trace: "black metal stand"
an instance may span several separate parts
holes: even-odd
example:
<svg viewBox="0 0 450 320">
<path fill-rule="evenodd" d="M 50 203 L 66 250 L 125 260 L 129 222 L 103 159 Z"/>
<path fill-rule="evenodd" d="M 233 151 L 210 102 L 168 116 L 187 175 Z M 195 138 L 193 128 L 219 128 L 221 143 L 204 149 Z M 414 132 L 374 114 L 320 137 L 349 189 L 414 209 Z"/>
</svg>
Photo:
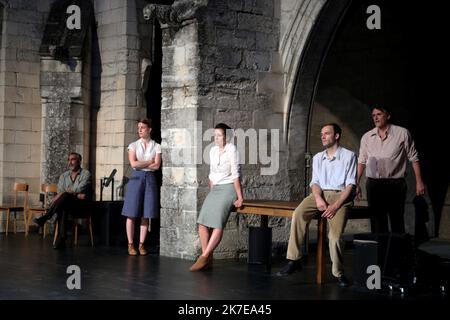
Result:
<svg viewBox="0 0 450 320">
<path fill-rule="evenodd" d="M 105 177 L 100 179 L 100 201 L 103 201 L 103 191 L 105 187 L 105 182 L 107 181 L 108 177 Z M 111 180 L 111 201 L 114 201 L 114 180 Z"/>
</svg>

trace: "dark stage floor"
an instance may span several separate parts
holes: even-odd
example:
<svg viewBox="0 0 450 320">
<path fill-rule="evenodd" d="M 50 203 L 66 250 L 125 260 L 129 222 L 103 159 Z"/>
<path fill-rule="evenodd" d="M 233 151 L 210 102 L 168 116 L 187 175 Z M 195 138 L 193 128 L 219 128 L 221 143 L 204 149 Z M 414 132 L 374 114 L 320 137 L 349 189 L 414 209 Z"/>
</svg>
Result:
<svg viewBox="0 0 450 320">
<path fill-rule="evenodd" d="M 245 260 L 215 260 L 213 269 L 205 272 L 192 273 L 187 270 L 193 262 L 180 259 L 163 257 L 153 254 L 143 257 L 131 257 L 126 254 L 126 247 L 113 247 L 99 246 L 92 248 L 87 245 L 87 239 L 82 238 L 80 247 L 68 248 L 63 251 L 57 251 L 52 248 L 50 236 L 44 240 L 37 234 L 32 234 L 27 238 L 21 233 L 16 235 L 11 234 L 6 238 L 4 234 L 0 235 L 0 300 L 19 299 L 93 299 L 208 300 L 366 300 L 410 300 L 447 299 L 439 294 L 407 295 L 403 297 L 398 293 L 392 295 L 385 291 L 370 291 L 354 286 L 347 288 L 339 288 L 330 274 L 330 262 L 327 262 L 328 282 L 320 286 L 315 284 L 315 259 L 312 255 L 301 272 L 284 278 L 275 277 L 275 274 L 283 264 L 283 261 L 274 261 L 271 272 L 267 271 L 263 265 L 248 265 Z M 66 272 L 68 265 L 78 265 L 81 270 L 81 290 L 69 290 L 66 285 L 67 278 L 71 275 Z M 346 249 L 346 269 L 351 277 L 352 249 Z"/>
</svg>

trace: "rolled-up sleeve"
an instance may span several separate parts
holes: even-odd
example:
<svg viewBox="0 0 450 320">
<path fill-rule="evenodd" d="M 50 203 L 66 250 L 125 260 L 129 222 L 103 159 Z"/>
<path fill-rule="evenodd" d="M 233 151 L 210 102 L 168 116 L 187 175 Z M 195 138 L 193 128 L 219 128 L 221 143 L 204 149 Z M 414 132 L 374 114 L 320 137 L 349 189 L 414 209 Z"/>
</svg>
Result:
<svg viewBox="0 0 450 320">
<path fill-rule="evenodd" d="M 155 152 L 156 154 L 160 154 L 162 153 L 161 146 L 160 144 L 156 144 L 155 148 Z"/>
<path fill-rule="evenodd" d="M 407 155 L 408 158 L 410 162 L 415 162 L 419 161 L 419 158 L 417 150 L 416 150 L 414 141 L 409 131 L 406 131 L 405 143 L 405 147 Z"/>
<path fill-rule="evenodd" d="M 312 176 L 311 182 L 310 183 L 310 187 L 311 187 L 315 184 L 319 186 L 320 186 L 319 173 L 318 175 L 319 169 L 319 158 L 317 155 L 313 157 Z"/>
<path fill-rule="evenodd" d="M 352 155 L 349 162 L 348 163 L 346 173 L 345 184 L 346 188 L 348 185 L 356 185 L 357 169 L 357 162 L 358 162 L 355 154 L 352 153 Z"/>
<path fill-rule="evenodd" d="M 64 185 L 64 174 L 61 174 L 58 181 L 57 190 L 58 193 L 64 192 L 66 191 Z"/>
<path fill-rule="evenodd" d="M 240 172 L 239 157 L 239 153 L 236 147 L 230 149 L 232 150 L 230 153 L 230 161 L 231 179 L 235 179 L 240 177 Z"/>
<path fill-rule="evenodd" d="M 86 170 L 83 170 L 83 174 L 80 177 L 80 181 L 77 187 L 72 191 L 79 193 L 89 194 L 91 190 L 92 181 L 90 172 Z"/>
<path fill-rule="evenodd" d="M 365 164 L 367 163 L 368 153 L 367 154 L 368 149 L 367 144 L 367 135 L 364 135 L 361 139 L 360 148 L 359 150 L 358 163 L 366 165 Z"/>
<path fill-rule="evenodd" d="M 129 144 L 127 148 L 128 151 L 132 150 L 132 151 L 136 152 L 136 144 L 137 143 L 133 142 Z"/>
</svg>

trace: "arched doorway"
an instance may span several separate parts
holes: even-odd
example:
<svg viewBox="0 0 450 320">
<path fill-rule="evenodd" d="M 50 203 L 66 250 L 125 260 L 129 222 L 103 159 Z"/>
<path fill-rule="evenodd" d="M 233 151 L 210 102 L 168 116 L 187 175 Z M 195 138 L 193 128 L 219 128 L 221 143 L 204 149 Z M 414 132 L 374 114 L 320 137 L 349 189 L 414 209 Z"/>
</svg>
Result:
<svg viewBox="0 0 450 320">
<path fill-rule="evenodd" d="M 162 66 L 162 32 L 159 23 L 157 22 L 152 24 L 152 46 L 151 51 L 152 55 L 151 60 L 151 64 L 147 68 L 144 75 L 145 94 L 146 116 L 152 120 L 152 139 L 161 145 L 161 88 Z M 160 230 L 160 218 L 151 220 L 149 239 L 149 243 L 159 248 Z M 160 191 L 162 184 L 162 170 L 155 171 L 158 188 L 158 201 L 160 198 Z"/>
<path fill-rule="evenodd" d="M 441 30 L 444 18 L 438 17 L 441 13 L 435 8 L 428 8 L 421 6 L 412 6 L 406 2 L 372 1 L 343 1 L 339 6 L 329 1 L 323 8 L 310 34 L 298 73 L 296 88 L 290 113 L 289 130 L 290 136 L 294 127 L 304 128 L 304 136 L 298 135 L 295 139 L 304 143 L 306 160 L 321 149 L 319 134 L 321 125 L 325 122 L 337 122 L 343 126 L 343 145 L 358 153 L 361 135 L 373 127 L 370 117 L 370 107 L 374 104 L 385 104 L 393 110 L 393 122 L 410 130 L 416 142 L 416 146 L 420 154 L 421 164 L 430 202 L 437 220 L 434 227 L 430 223 L 431 231 L 436 231 L 441 210 L 445 202 L 445 195 L 449 182 L 449 170 L 443 166 L 439 154 L 442 147 L 436 138 L 444 136 L 445 120 L 442 104 L 445 91 L 442 84 L 435 80 L 445 61 L 440 38 L 435 30 Z M 414 209 L 412 204 L 415 188 L 414 175 L 409 167 L 408 178 L 408 194 L 406 220 L 407 231 L 414 234 Z M 371 30 L 367 28 L 366 21 L 370 14 L 365 12 L 370 5 L 377 5 L 381 10 L 381 30 Z M 307 164 L 304 171 L 305 193 L 309 173 Z"/>
</svg>

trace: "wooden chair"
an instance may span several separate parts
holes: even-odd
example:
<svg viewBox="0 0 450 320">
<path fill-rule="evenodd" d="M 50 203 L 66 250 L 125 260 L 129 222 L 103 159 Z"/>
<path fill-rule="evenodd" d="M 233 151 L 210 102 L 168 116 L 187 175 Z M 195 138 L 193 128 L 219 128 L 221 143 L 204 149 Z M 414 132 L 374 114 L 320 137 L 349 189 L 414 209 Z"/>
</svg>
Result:
<svg viewBox="0 0 450 320">
<path fill-rule="evenodd" d="M 94 245 L 93 241 L 92 218 L 92 201 L 87 200 L 81 204 L 79 211 L 72 214 L 73 232 L 73 242 L 76 247 L 78 244 L 78 227 L 82 225 L 82 221 L 85 220 L 87 221 L 87 225 L 89 232 L 90 237 L 90 241 L 92 248 Z M 58 233 L 58 222 L 55 223 L 55 228 L 53 244 L 55 244 L 57 239 Z"/>
<path fill-rule="evenodd" d="M 27 236 L 28 232 L 28 227 L 27 223 L 26 212 L 28 204 L 28 194 L 29 184 L 23 183 L 15 182 L 13 187 L 14 195 L 14 200 L 13 204 L 9 205 L 0 205 L 0 211 L 5 211 L 7 216 L 6 223 L 6 237 L 8 234 L 10 214 L 12 211 L 14 214 L 14 232 L 16 235 L 17 229 L 16 220 L 17 222 L 16 213 L 22 212 L 24 216 L 25 236 Z M 23 203 L 20 205 L 18 202 L 19 193 L 23 193 Z"/>
<path fill-rule="evenodd" d="M 57 192 L 57 184 L 42 184 L 41 186 L 41 190 L 44 194 L 44 202 L 43 207 L 32 207 L 28 208 L 28 228 L 29 230 L 30 223 L 32 218 L 36 215 L 37 215 L 41 216 L 45 214 L 51 202 L 51 196 L 55 195 Z M 43 229 L 43 237 L 45 238 L 46 235 L 47 223 L 45 223 Z"/>
</svg>

